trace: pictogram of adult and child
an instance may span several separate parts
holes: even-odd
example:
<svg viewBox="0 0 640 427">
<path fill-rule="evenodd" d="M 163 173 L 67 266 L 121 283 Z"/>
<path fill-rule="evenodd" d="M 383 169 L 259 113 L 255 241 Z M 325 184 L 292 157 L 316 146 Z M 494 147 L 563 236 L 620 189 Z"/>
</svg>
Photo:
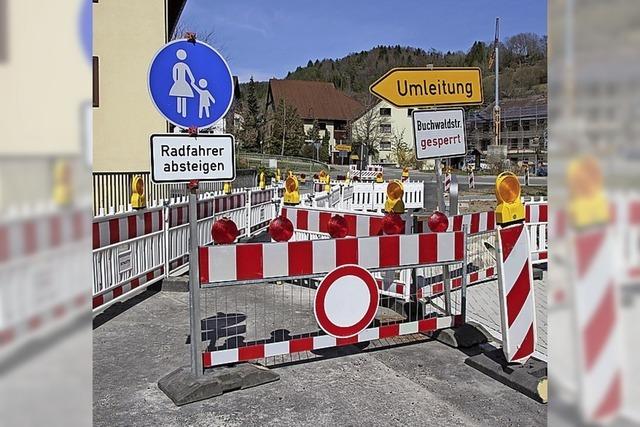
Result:
<svg viewBox="0 0 640 427">
<path fill-rule="evenodd" d="M 211 103 L 215 103 L 215 99 L 209 90 L 206 89 L 208 85 L 207 80 L 203 78 L 199 79 L 196 86 L 196 80 L 189 66 L 184 62 L 188 56 L 185 50 L 180 49 L 175 53 L 178 60 L 173 66 L 172 75 L 174 82 L 169 92 L 169 96 L 176 97 L 176 101 L 177 113 L 186 118 L 187 116 L 187 100 L 195 97 L 194 91 L 198 93 L 199 97 L 198 115 L 202 119 L 204 113 L 208 119 L 210 116 L 210 109 Z M 186 81 L 188 77 L 190 82 Z"/>
</svg>

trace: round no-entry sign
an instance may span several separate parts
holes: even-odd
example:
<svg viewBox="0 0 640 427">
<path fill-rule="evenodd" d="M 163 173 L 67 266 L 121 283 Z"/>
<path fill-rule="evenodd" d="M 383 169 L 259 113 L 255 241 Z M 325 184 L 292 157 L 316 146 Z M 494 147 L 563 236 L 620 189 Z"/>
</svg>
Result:
<svg viewBox="0 0 640 427">
<path fill-rule="evenodd" d="M 357 265 L 343 265 L 328 273 L 320 284 L 316 293 L 314 304 L 314 311 L 317 322 L 326 333 L 337 338 L 348 338 L 356 335 L 366 328 L 373 320 L 376 314 L 379 301 L 379 293 L 376 281 L 367 270 Z"/>
</svg>

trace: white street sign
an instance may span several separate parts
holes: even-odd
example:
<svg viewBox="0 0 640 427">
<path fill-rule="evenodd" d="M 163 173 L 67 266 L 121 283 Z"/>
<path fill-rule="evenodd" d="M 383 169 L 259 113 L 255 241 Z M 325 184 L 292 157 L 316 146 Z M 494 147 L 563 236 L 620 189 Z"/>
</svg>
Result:
<svg viewBox="0 0 640 427">
<path fill-rule="evenodd" d="M 414 136 L 416 155 L 418 160 L 459 156 L 464 156 L 466 152 L 465 132 L 464 123 L 464 113 L 462 109 L 455 109 L 453 110 L 439 110 L 435 111 L 423 110 L 415 110 L 412 116 L 413 120 Z"/>
<path fill-rule="evenodd" d="M 235 143 L 233 135 L 224 135 L 202 134 L 195 136 L 190 136 L 186 134 L 157 134 L 151 136 L 151 161 L 152 181 L 157 182 L 187 182 L 192 180 L 209 181 L 233 181 L 235 177 Z"/>
</svg>

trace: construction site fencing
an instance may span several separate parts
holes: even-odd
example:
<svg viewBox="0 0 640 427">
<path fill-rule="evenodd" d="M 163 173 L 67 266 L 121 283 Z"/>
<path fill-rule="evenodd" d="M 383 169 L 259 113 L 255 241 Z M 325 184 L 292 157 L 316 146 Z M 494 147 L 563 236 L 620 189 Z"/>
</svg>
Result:
<svg viewBox="0 0 640 427">
<path fill-rule="evenodd" d="M 374 307 L 375 319 L 362 330 L 352 336 L 338 337 L 328 334 L 316 324 L 314 313 L 318 308 L 316 297 L 316 281 L 340 265 L 356 264 L 374 274 L 389 276 L 395 271 L 427 266 L 449 266 L 453 268 L 465 265 L 464 232 L 412 235 L 398 235 L 272 243 L 226 245 L 200 247 L 199 266 L 201 282 L 203 341 L 202 346 L 203 366 L 207 367 L 258 359 L 268 364 L 275 364 L 313 357 L 324 349 L 373 341 L 375 347 L 397 337 L 413 335 L 450 327 L 463 321 L 463 310 L 455 313 L 441 308 L 419 304 L 413 294 L 408 304 L 397 304 L 396 299 L 381 294 Z"/>
<path fill-rule="evenodd" d="M 93 305 L 94 314 L 101 312 L 113 303 L 127 299 L 168 276 L 181 274 L 188 268 L 189 252 L 189 213 L 186 198 L 181 197 L 141 210 L 131 210 L 114 214 L 95 217 L 93 223 Z M 199 195 L 197 205 L 198 241 L 201 246 L 212 242 L 211 229 L 214 222 L 223 217 L 231 218 L 238 226 L 240 239 L 249 237 L 263 230 L 276 215 L 276 202 L 281 192 L 280 188 L 237 190 L 230 195 L 207 192 Z"/>
<path fill-rule="evenodd" d="M 357 182 L 353 184 L 353 194 L 352 209 L 362 211 L 376 211 L 380 212 L 384 209 L 384 205 L 387 198 L 386 190 L 388 183 L 367 183 Z M 420 181 L 407 181 L 403 183 L 404 196 L 403 194 L 403 200 L 406 209 L 420 209 L 424 208 L 424 182 Z"/>
<path fill-rule="evenodd" d="M 88 273 L 88 258 L 86 250 L 90 241 L 89 219 L 90 205 L 62 208 L 47 204 L 26 206 L 18 209 L 9 209 L 0 216 L 0 275 L 2 282 L 0 289 L 0 360 L 15 354 L 18 349 L 32 343 L 33 339 L 50 337 L 85 314 L 90 294 L 86 286 L 79 278 L 84 278 Z"/>
</svg>

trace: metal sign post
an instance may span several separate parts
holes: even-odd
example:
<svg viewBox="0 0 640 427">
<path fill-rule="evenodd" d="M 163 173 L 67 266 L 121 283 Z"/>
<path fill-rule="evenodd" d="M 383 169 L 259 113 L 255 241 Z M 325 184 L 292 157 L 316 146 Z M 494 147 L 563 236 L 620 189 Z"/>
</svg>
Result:
<svg viewBox="0 0 640 427">
<path fill-rule="evenodd" d="M 437 205 L 438 211 L 443 212 L 445 211 L 445 207 L 443 189 L 443 185 L 441 165 L 442 159 L 440 158 L 436 158 L 435 161 L 436 162 L 435 167 L 436 180 L 437 190 Z"/>
<path fill-rule="evenodd" d="M 190 232 L 189 241 L 189 292 L 190 340 L 191 372 L 195 377 L 199 377 L 203 375 L 203 366 L 200 345 L 201 341 L 200 292 L 198 264 L 198 239 L 197 216 L 197 195 L 198 183 L 196 181 L 188 184 L 189 194 L 189 228 Z"/>
</svg>

